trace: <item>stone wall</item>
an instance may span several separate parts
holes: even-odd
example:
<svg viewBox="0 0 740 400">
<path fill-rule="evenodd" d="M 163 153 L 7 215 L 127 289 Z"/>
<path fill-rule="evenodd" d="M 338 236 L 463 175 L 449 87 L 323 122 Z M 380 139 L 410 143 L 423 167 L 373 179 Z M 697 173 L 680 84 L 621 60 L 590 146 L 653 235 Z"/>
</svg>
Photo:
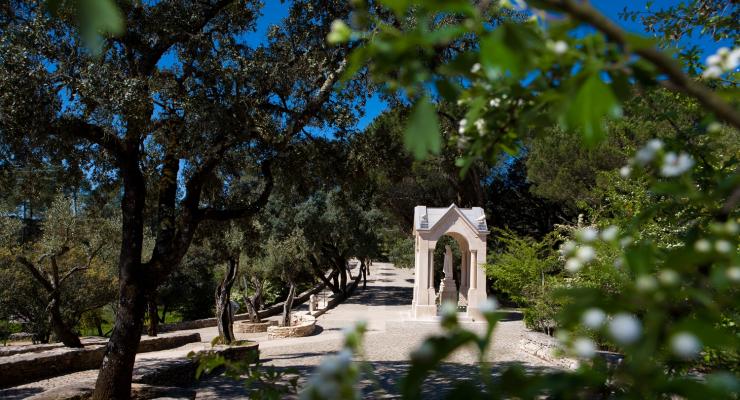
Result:
<svg viewBox="0 0 740 400">
<path fill-rule="evenodd" d="M 65 347 L 63 343 L 45 343 L 43 344 L 11 345 L 12 346 L 0 346 L 0 357 L 5 357 L 18 354 L 29 353 L 36 353 Z M 104 337 L 90 336 L 92 337 L 81 337 L 80 340 L 84 346 L 98 344 L 105 344 L 108 339 Z"/>
<path fill-rule="evenodd" d="M 523 351 L 553 364 L 562 368 L 571 369 L 576 369 L 579 364 L 578 360 L 565 357 L 561 357 L 557 354 L 561 348 L 557 340 L 543 333 L 531 331 L 527 331 L 520 342 L 520 346 Z"/>
<path fill-rule="evenodd" d="M 105 344 L 92 344 L 80 349 L 69 348 L 65 347 L 52 349 L 39 352 L 28 352 L 0 358 L 0 387 L 10 387 L 51 377 L 68 374 L 73 372 L 99 368 L 102 363 L 105 350 Z M 197 332 L 188 334 L 173 334 L 154 337 L 143 337 L 139 346 L 139 353 L 163 350 L 182 346 L 188 343 L 200 342 L 201 338 Z"/>
<path fill-rule="evenodd" d="M 206 318 L 197 320 L 163 324 L 158 327 L 159 332 L 168 332 L 182 330 L 200 329 L 204 328 L 217 326 L 217 318 Z M 302 304 L 308 300 L 311 294 L 316 294 L 322 290 L 326 285 L 322 283 L 309 290 L 305 291 L 294 298 L 293 306 L 294 308 Z M 270 306 L 258 312 L 259 318 L 265 318 L 280 314 L 283 310 L 283 301 Z M 234 321 L 249 320 L 249 315 L 245 313 L 234 315 Z"/>
</svg>

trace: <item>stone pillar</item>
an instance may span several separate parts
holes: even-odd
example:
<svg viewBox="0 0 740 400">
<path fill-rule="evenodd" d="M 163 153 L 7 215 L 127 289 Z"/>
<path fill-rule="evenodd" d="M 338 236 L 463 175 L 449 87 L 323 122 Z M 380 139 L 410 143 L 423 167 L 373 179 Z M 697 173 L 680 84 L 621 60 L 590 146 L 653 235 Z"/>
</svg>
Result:
<svg viewBox="0 0 740 400">
<path fill-rule="evenodd" d="M 413 317 L 419 319 L 432 318 L 436 316 L 437 308 L 435 303 L 436 295 L 434 287 L 433 256 L 434 249 L 428 241 L 420 240 L 418 252 L 418 274 L 415 278 L 416 294 L 416 299 L 413 305 Z"/>
<path fill-rule="evenodd" d="M 467 299 L 469 287 L 470 277 L 470 255 L 466 252 L 462 252 L 461 256 L 460 277 L 459 297 L 458 302 L 458 306 L 467 306 Z"/>
<path fill-rule="evenodd" d="M 309 298 L 309 312 L 312 313 L 318 311 L 318 299 L 316 295 L 315 294 L 311 294 Z"/>
<path fill-rule="evenodd" d="M 482 316 L 479 310 L 480 305 L 487 299 L 485 283 L 485 272 L 481 266 L 485 260 L 478 260 L 479 255 L 477 250 L 470 250 L 470 287 L 468 291 L 468 302 L 467 315 L 474 320 L 481 320 Z M 485 252 L 481 255 L 485 258 Z"/>
</svg>

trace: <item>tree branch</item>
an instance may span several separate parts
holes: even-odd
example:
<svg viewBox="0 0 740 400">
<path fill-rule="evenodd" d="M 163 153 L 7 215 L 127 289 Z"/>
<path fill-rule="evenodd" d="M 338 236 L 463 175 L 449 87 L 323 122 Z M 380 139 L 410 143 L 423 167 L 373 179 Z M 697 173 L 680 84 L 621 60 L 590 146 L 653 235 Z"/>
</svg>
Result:
<svg viewBox="0 0 740 400">
<path fill-rule="evenodd" d="M 720 119 L 740 130 L 740 114 L 729 104 L 704 85 L 696 81 L 682 71 L 680 65 L 657 49 L 650 47 L 632 48 L 635 54 L 650 62 L 662 73 L 666 75 L 675 88 L 695 98 L 706 108 L 713 113 Z M 586 2 L 578 2 L 571 0 L 542 0 L 543 3 L 555 9 L 568 14 L 575 18 L 592 26 L 601 32 L 610 40 L 621 45 L 627 49 L 631 48 L 628 42 L 627 33 L 609 19 L 595 9 Z"/>
<path fill-rule="evenodd" d="M 257 199 L 247 206 L 240 208 L 224 209 L 204 208 L 198 209 L 198 219 L 203 220 L 224 221 L 237 218 L 249 217 L 259 212 L 267 202 L 274 186 L 274 181 L 271 169 L 272 159 L 264 160 L 261 166 L 262 173 L 265 179 L 265 183 L 261 192 Z"/>
<path fill-rule="evenodd" d="M 50 293 L 54 292 L 54 287 L 50 281 L 44 277 L 41 271 L 32 263 L 26 258 L 22 256 L 16 257 L 16 261 L 25 267 L 42 285 L 46 290 Z"/>
</svg>

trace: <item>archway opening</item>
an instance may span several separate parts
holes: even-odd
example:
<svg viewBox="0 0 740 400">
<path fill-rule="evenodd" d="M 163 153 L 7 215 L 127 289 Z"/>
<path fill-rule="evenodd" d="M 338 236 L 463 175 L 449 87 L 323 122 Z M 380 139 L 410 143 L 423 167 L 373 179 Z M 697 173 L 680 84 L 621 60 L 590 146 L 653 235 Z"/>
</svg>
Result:
<svg viewBox="0 0 740 400">
<path fill-rule="evenodd" d="M 466 239 L 460 234 L 453 232 L 448 232 L 440 237 L 436 242 L 433 255 L 434 259 L 433 263 L 434 267 L 434 288 L 437 294 L 437 304 L 440 304 L 443 300 L 455 302 L 462 311 L 465 311 L 467 306 L 467 292 L 469 288 L 469 245 Z M 443 281 L 446 277 L 443 271 L 447 245 L 450 247 L 452 255 L 452 270 L 451 281 L 447 280 L 444 286 Z M 442 293 L 447 291 L 447 295 Z"/>
</svg>

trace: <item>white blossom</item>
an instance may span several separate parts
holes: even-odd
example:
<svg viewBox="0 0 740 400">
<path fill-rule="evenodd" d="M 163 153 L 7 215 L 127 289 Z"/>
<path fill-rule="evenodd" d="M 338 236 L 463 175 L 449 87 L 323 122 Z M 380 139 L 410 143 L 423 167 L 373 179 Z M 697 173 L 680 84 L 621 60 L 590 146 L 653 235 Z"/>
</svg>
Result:
<svg viewBox="0 0 740 400">
<path fill-rule="evenodd" d="M 561 55 L 568 51 L 568 45 L 565 41 L 559 40 L 551 44 L 551 50 L 556 54 Z"/>
<path fill-rule="evenodd" d="M 617 226 L 611 225 L 610 225 L 601 232 L 601 238 L 606 241 L 612 241 L 616 240 L 617 237 L 619 232 L 619 228 Z"/>
<path fill-rule="evenodd" d="M 497 107 L 500 105 L 501 99 L 497 97 L 495 98 L 494 98 L 489 101 L 489 105 L 492 107 Z"/>
<path fill-rule="evenodd" d="M 652 139 L 647 142 L 645 146 L 638 150 L 635 156 L 635 160 L 642 165 L 645 165 L 651 162 L 659 150 L 660 151 L 663 147 L 663 142 L 659 139 Z"/>
<path fill-rule="evenodd" d="M 702 78 L 703 77 L 707 79 L 715 79 L 719 78 L 722 74 L 722 69 L 718 66 L 714 65 L 706 68 L 702 74 Z"/>
<path fill-rule="evenodd" d="M 560 250 L 561 254 L 565 256 L 571 255 L 576 249 L 576 243 L 572 241 L 567 241 L 561 246 Z"/>
<path fill-rule="evenodd" d="M 571 273 L 575 273 L 579 271 L 583 267 L 583 263 L 579 260 L 575 258 L 570 258 L 565 264 L 565 269 Z"/>
<path fill-rule="evenodd" d="M 626 313 L 619 313 L 609 323 L 609 331 L 612 337 L 620 344 L 631 344 L 638 340 L 641 335 L 642 327 L 640 321 L 634 315 Z"/>
<path fill-rule="evenodd" d="M 590 359 L 595 355 L 596 351 L 596 346 L 594 342 L 590 339 L 583 337 L 581 337 L 574 340 L 573 345 L 573 349 L 578 357 L 583 358 Z"/>
<path fill-rule="evenodd" d="M 472 66 L 471 71 L 472 73 L 476 73 L 480 71 L 481 67 L 481 65 L 480 63 L 476 63 Z"/>
<path fill-rule="evenodd" d="M 715 248 L 717 252 L 725 254 L 730 253 L 732 250 L 732 243 L 726 240 L 722 239 L 723 240 L 718 240 L 715 244 Z"/>
<path fill-rule="evenodd" d="M 694 162 L 691 156 L 684 152 L 683 152 L 678 155 L 673 152 L 669 152 L 664 155 L 663 163 L 661 169 L 661 175 L 667 177 L 674 177 L 682 174 L 691 169 L 694 164 Z"/>
<path fill-rule="evenodd" d="M 447 302 L 443 302 L 440 308 L 440 312 L 443 318 L 452 318 L 457 316 L 458 307 L 457 306 L 454 302 L 446 301 Z"/>
<path fill-rule="evenodd" d="M 576 234 L 576 237 L 581 241 L 587 243 L 591 242 L 597 239 L 598 235 L 598 230 L 592 227 L 588 227 L 579 230 Z"/>
<path fill-rule="evenodd" d="M 726 271 L 726 275 L 731 281 L 736 282 L 740 282 L 740 267 L 736 266 L 735 266 L 728 268 Z"/>
<path fill-rule="evenodd" d="M 591 329 L 597 329 L 601 327 L 606 319 L 606 315 L 604 311 L 598 308 L 594 308 L 587 309 L 583 314 L 581 320 L 583 325 Z"/>
<path fill-rule="evenodd" d="M 485 132 L 486 128 L 486 123 L 484 119 L 477 119 L 474 124 L 479 132 L 481 133 Z"/>
<path fill-rule="evenodd" d="M 493 314 L 498 308 L 499 305 L 497 300 L 494 298 L 490 297 L 485 300 L 479 307 L 480 312 L 487 315 Z"/>
<path fill-rule="evenodd" d="M 632 243 L 633 239 L 629 236 L 624 236 L 620 241 L 620 247 L 624 248 L 628 246 Z"/>
<path fill-rule="evenodd" d="M 725 233 L 729 234 L 730 235 L 736 235 L 740 229 L 740 228 L 737 223 L 733 220 L 730 220 L 725 223 L 724 227 Z"/>
<path fill-rule="evenodd" d="M 707 132 L 711 133 L 715 133 L 719 132 L 722 128 L 722 124 L 718 122 L 714 121 L 707 126 Z"/>
<path fill-rule="evenodd" d="M 459 121 L 459 132 L 460 134 L 464 133 L 467 127 L 467 123 L 468 123 L 467 119 L 464 118 Z"/>
<path fill-rule="evenodd" d="M 663 284 L 667 286 L 674 286 L 680 282 L 680 275 L 675 271 L 671 269 L 662 269 L 658 274 L 658 280 Z"/>
<path fill-rule="evenodd" d="M 670 342 L 673 353 L 682 358 L 689 359 L 696 357 L 700 351 L 702 346 L 698 338 L 693 334 L 686 332 L 680 332 L 674 335 L 673 335 Z"/>
<path fill-rule="evenodd" d="M 429 361 L 433 358 L 434 354 L 434 350 L 433 345 L 425 341 L 422 345 L 411 353 L 411 358 L 418 361 L 423 362 Z"/>
<path fill-rule="evenodd" d="M 636 280 L 636 288 L 640 291 L 645 292 L 654 290 L 657 286 L 657 282 L 655 278 L 650 275 L 640 275 Z"/>
<path fill-rule="evenodd" d="M 694 249 L 699 252 L 704 253 L 708 252 L 711 248 L 711 243 L 707 240 L 705 239 L 701 239 L 696 241 L 694 245 Z"/>
<path fill-rule="evenodd" d="M 628 165 L 624 165 L 626 166 L 621 167 L 619 171 L 621 177 L 622 176 L 623 178 L 627 178 L 631 175 L 632 171 L 632 167 Z"/>
<path fill-rule="evenodd" d="M 584 263 L 588 263 L 594 259 L 596 255 L 594 248 L 590 246 L 580 246 L 576 251 L 575 255 L 577 259 Z"/>
</svg>

